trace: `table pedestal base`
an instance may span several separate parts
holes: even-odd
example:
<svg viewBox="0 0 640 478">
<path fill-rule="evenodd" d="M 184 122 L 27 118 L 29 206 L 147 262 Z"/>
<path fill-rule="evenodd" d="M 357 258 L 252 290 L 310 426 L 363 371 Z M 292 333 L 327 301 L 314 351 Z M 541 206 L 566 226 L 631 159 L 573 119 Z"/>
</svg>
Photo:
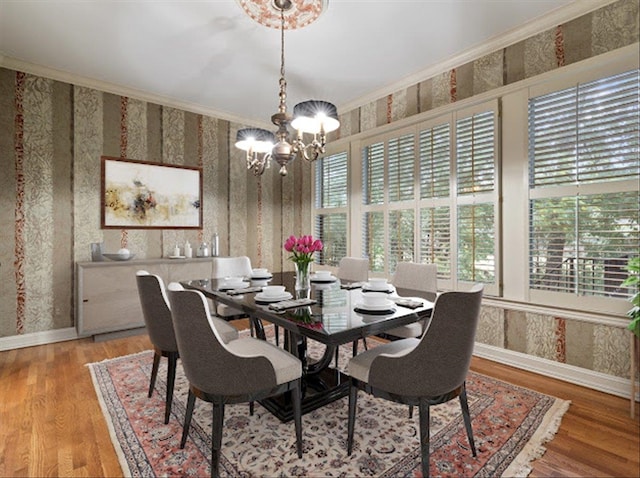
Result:
<svg viewBox="0 0 640 478">
<path fill-rule="evenodd" d="M 325 368 L 318 373 L 303 378 L 302 385 L 303 388 L 301 409 L 303 414 L 310 412 L 314 410 L 348 395 L 349 391 L 349 377 L 337 370 L 332 368 Z M 282 395 L 259 401 L 264 407 L 282 422 L 287 422 L 293 419 L 293 411 L 290 392 Z"/>
</svg>

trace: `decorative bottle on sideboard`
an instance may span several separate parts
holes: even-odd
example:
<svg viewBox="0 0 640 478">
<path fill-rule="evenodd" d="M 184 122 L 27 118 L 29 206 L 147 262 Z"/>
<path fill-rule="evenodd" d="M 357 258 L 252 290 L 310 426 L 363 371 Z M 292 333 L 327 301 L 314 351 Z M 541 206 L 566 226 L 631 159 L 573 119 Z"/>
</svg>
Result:
<svg viewBox="0 0 640 478">
<path fill-rule="evenodd" d="M 218 233 L 214 233 L 213 238 L 212 236 L 211 252 L 211 256 L 216 258 L 219 254 L 219 237 Z"/>
</svg>

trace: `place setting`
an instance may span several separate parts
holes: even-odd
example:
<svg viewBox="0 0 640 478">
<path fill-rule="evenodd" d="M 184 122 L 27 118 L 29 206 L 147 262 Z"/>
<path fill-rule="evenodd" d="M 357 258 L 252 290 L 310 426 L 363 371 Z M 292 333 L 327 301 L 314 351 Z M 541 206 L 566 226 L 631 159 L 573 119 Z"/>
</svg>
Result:
<svg viewBox="0 0 640 478">
<path fill-rule="evenodd" d="M 286 291 L 285 286 L 275 285 L 270 286 L 264 286 L 261 291 L 255 295 L 255 299 L 256 303 L 260 303 L 267 304 L 288 300 L 293 298 L 292 294 Z"/>
<path fill-rule="evenodd" d="M 273 278 L 273 274 L 266 268 L 253 268 L 251 273 L 250 278 L 252 281 L 259 280 L 268 280 Z"/>
<path fill-rule="evenodd" d="M 218 287 L 218 290 L 223 291 L 231 295 L 237 294 L 241 294 L 250 291 L 248 290 L 250 283 L 245 281 L 243 277 L 237 276 L 239 277 L 225 277 L 222 281 Z"/>
<path fill-rule="evenodd" d="M 378 292 L 388 294 L 395 292 L 394 286 L 388 282 L 386 278 L 369 278 L 367 282 L 362 285 L 362 291 L 366 293 L 371 292 Z"/>
<path fill-rule="evenodd" d="M 331 271 L 325 270 L 319 270 L 310 275 L 310 281 L 316 283 L 332 283 L 338 280 L 336 276 L 332 275 Z"/>
<path fill-rule="evenodd" d="M 384 315 L 391 315 L 397 311 L 395 302 L 389 299 L 388 295 L 384 292 L 371 292 L 362 295 L 362 300 L 355 305 L 354 310 L 357 313 L 364 315 L 373 315 L 377 316 Z"/>
</svg>

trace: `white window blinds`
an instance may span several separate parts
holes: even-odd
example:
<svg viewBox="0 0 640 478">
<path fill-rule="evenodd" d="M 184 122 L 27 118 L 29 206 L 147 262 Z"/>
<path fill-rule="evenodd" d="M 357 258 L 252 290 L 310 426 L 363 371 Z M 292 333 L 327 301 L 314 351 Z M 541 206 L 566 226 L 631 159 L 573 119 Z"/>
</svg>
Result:
<svg viewBox="0 0 640 478">
<path fill-rule="evenodd" d="M 347 256 L 347 238 L 348 176 L 348 156 L 346 152 L 341 152 L 321 158 L 315 164 L 315 236 L 323 241 L 324 246 L 322 251 L 316 255 L 317 260 L 322 264 L 334 266 L 338 264 L 341 258 Z"/>
<path fill-rule="evenodd" d="M 457 195 L 463 195 L 493 191 L 495 180 L 495 115 L 493 111 L 488 111 L 457 120 L 456 128 L 456 161 Z"/>
<path fill-rule="evenodd" d="M 537 187 L 633 178 L 638 174 L 638 74 L 636 70 L 534 98 L 529 101 L 529 152 L 531 168 L 530 186 Z"/>
<path fill-rule="evenodd" d="M 530 231 L 529 278 L 530 288 L 583 295 L 623 297 L 629 292 L 620 286 L 626 275 L 624 268 L 629 257 L 637 255 L 640 243 L 638 182 L 640 178 L 639 139 L 639 76 L 638 69 L 529 99 Z"/>
<path fill-rule="evenodd" d="M 478 112 L 456 120 L 456 170 L 457 206 L 456 210 L 457 222 L 457 281 L 496 283 L 497 199 L 495 192 L 497 156 L 497 111 L 492 109 Z"/>
</svg>

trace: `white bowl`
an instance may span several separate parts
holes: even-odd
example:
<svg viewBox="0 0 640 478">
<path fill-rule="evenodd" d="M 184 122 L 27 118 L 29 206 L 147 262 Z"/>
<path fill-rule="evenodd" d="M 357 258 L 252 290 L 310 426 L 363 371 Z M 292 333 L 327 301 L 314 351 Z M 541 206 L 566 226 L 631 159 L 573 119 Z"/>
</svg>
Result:
<svg viewBox="0 0 640 478">
<path fill-rule="evenodd" d="M 386 278 L 371 278 L 368 280 L 369 288 L 372 290 L 379 290 L 384 291 L 388 290 L 389 286 Z"/>
<path fill-rule="evenodd" d="M 273 286 L 265 286 L 262 288 L 262 292 L 264 296 L 269 296 L 273 297 L 282 296 L 285 292 L 285 286 L 275 285 L 271 285 Z"/>
<path fill-rule="evenodd" d="M 363 305 L 371 307 L 382 306 L 388 303 L 388 296 L 386 293 L 374 292 L 371 292 L 363 294 Z"/>
<path fill-rule="evenodd" d="M 240 284 L 242 284 L 244 281 L 243 277 L 225 277 L 224 282 L 229 285 Z"/>
<path fill-rule="evenodd" d="M 130 254 L 124 255 L 117 253 L 103 253 L 102 255 L 107 258 L 114 261 L 127 261 L 133 259 L 135 256 L 135 254 Z"/>
<path fill-rule="evenodd" d="M 256 268 L 252 269 L 252 274 L 256 276 L 264 276 L 268 275 L 268 269 L 264 268 Z"/>
<path fill-rule="evenodd" d="M 331 271 L 325 270 L 317 270 L 319 271 L 315 271 L 315 275 L 319 278 L 330 278 L 331 276 Z"/>
</svg>

